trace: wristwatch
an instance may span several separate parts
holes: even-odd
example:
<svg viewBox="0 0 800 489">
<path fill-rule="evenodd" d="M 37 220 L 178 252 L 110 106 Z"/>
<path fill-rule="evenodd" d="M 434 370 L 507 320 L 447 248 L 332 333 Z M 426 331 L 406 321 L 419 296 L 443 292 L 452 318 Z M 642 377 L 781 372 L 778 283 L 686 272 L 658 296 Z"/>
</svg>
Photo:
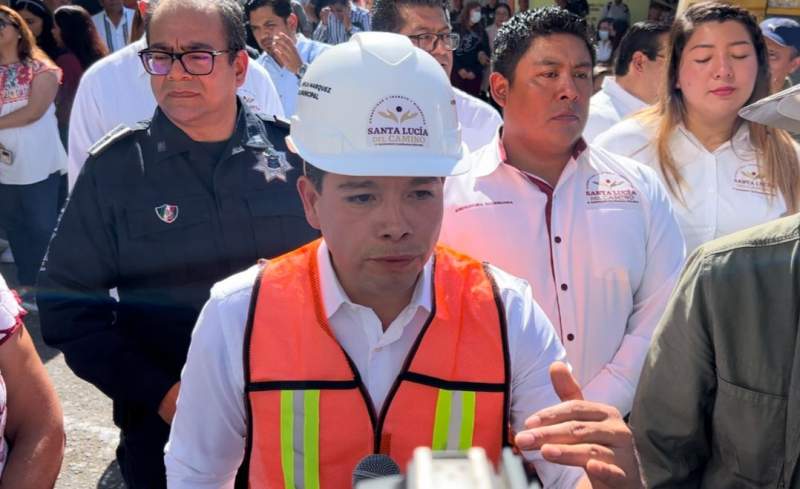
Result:
<svg viewBox="0 0 800 489">
<path fill-rule="evenodd" d="M 305 74 L 307 70 L 308 66 L 306 63 L 303 63 L 296 74 L 296 76 L 300 81 Z"/>
</svg>

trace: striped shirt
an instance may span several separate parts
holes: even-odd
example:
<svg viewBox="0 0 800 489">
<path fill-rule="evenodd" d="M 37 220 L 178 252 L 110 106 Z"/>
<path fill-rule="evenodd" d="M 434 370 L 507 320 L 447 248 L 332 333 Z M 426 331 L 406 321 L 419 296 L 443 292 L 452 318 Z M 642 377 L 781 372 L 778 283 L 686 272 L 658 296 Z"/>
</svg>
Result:
<svg viewBox="0 0 800 489">
<path fill-rule="evenodd" d="M 321 22 L 318 26 L 313 35 L 313 39 L 322 42 L 333 45 L 348 41 L 351 35 L 357 32 L 365 32 L 371 30 L 371 17 L 369 11 L 351 3 L 350 8 L 351 32 L 346 32 L 344 25 L 333 12 L 329 15 L 327 26 Z"/>
</svg>

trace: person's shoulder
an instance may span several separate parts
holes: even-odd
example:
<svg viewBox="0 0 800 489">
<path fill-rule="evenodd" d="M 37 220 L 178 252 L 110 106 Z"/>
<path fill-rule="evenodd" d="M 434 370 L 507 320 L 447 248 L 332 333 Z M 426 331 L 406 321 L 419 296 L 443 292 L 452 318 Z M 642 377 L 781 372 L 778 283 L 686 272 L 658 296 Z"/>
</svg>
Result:
<svg viewBox="0 0 800 489">
<path fill-rule="evenodd" d="M 214 284 L 210 294 L 211 300 L 228 303 L 245 301 L 248 303 L 257 280 L 259 280 L 261 272 L 266 263 L 264 262 L 252 266 L 243 271 L 230 276 Z"/>
<path fill-rule="evenodd" d="M 653 135 L 652 128 L 645 125 L 634 117 L 630 117 L 621 121 L 602 133 L 593 141 L 593 145 L 624 156 L 630 156 L 640 151 L 651 144 Z"/>
<path fill-rule="evenodd" d="M 89 147 L 88 151 L 90 159 L 104 158 L 107 153 L 113 160 L 114 156 L 113 151 L 114 148 L 125 147 L 135 142 L 133 137 L 136 133 L 146 131 L 149 127 L 150 121 L 143 121 L 133 125 L 119 124 L 91 146 Z"/>
<path fill-rule="evenodd" d="M 592 167 L 599 171 L 607 171 L 621 175 L 628 179 L 638 187 L 651 188 L 656 185 L 660 185 L 658 176 L 654 170 L 646 165 L 626 156 L 608 151 L 602 147 L 591 144 L 589 146 L 590 160 Z"/>
<path fill-rule="evenodd" d="M 800 214 L 794 214 L 730 234 L 703 244 L 697 249 L 696 254 L 703 257 L 707 260 L 712 260 L 716 257 L 743 250 L 750 250 L 758 248 L 770 248 L 788 246 L 793 250 L 800 244 Z M 724 266 L 726 258 L 722 257 L 722 263 Z"/>
<path fill-rule="evenodd" d="M 453 87 L 459 121 L 463 125 L 469 126 L 484 123 L 487 121 L 496 121 L 501 124 L 502 119 L 496 109 L 486 102 L 463 91 Z"/>
<path fill-rule="evenodd" d="M 108 83 L 101 80 L 111 74 L 119 73 L 122 77 L 130 74 L 120 72 L 121 69 L 137 67 L 139 62 L 138 57 L 138 51 L 143 48 L 137 41 L 106 56 L 92 64 L 86 71 L 82 78 L 82 83 L 93 82 L 100 84 Z"/>
</svg>

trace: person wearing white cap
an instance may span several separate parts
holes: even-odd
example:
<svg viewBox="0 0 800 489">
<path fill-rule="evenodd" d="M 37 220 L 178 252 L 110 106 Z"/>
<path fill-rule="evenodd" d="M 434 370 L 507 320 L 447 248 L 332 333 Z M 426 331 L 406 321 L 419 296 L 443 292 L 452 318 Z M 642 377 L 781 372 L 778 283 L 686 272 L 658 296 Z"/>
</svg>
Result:
<svg viewBox="0 0 800 489">
<path fill-rule="evenodd" d="M 770 71 L 771 92 L 778 92 L 786 87 L 788 82 L 791 86 L 789 77 L 800 65 L 800 23 L 792 19 L 779 17 L 772 17 L 761 22 L 760 27 L 767 46 Z"/>
<path fill-rule="evenodd" d="M 703 245 L 691 256 L 657 331 L 637 391 L 631 421 L 648 488 L 706 487 L 711 488 L 755 487 L 800 488 L 800 332 L 797 299 L 800 294 L 800 213 L 729 235 Z M 792 88 L 743 109 L 739 114 L 749 121 L 797 131 L 800 127 L 800 90 Z"/>
<path fill-rule="evenodd" d="M 439 63 L 404 36 L 387 33 L 360 33 L 320 55 L 305 73 L 288 141 L 305 162 L 305 175 L 297 182 L 309 223 L 321 230 L 323 239 L 217 283 L 198 321 L 182 377 L 181 391 L 165 457 L 170 488 L 232 488 L 239 468 L 249 487 L 350 487 L 352 473 L 359 460 L 370 453 L 385 453 L 404 467 L 417 445 L 440 450 L 481 446 L 495 462 L 511 430 L 547 487 L 642 488 L 629 431 L 614 408 L 580 400 L 580 391 L 563 363 L 564 351 L 525 282 L 450 249 L 435 245 L 442 217 L 443 178 L 467 171 L 452 88 Z M 542 457 L 577 467 L 567 467 L 544 461 Z M 579 422 L 584 429 L 576 433 L 571 422 Z M 556 394 L 573 402 L 559 404 Z"/>
<path fill-rule="evenodd" d="M 703 2 L 691 6 L 676 19 L 671 31 L 669 59 L 659 103 L 621 122 L 595 139 L 595 144 L 609 151 L 629 157 L 656 169 L 669 190 L 689 251 L 712 239 L 798 211 L 800 207 L 800 166 L 796 144 L 786 132 L 743 120 L 737 115 L 740 108 L 769 95 L 769 70 L 766 47 L 759 27 L 750 13 L 742 7 L 720 3 Z"/>
<path fill-rule="evenodd" d="M 490 80 L 494 98 L 505 108 L 505 123 L 494 142 L 469 156 L 474 168 L 467 174 L 447 180 L 441 241 L 526 279 L 565 346 L 569 361 L 587 399 L 610 404 L 628 414 L 651 336 L 683 264 L 683 240 L 667 194 L 654 172 L 638 163 L 594 147 L 580 139 L 591 94 L 592 59 L 583 21 L 565 10 L 552 7 L 517 14 L 500 29 L 495 46 L 494 71 Z"/>
</svg>

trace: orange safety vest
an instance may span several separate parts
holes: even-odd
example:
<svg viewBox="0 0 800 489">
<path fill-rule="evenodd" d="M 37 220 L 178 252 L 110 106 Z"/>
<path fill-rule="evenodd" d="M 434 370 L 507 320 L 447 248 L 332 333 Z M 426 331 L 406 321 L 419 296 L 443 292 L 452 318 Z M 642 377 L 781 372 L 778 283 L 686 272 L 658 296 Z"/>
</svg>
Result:
<svg viewBox="0 0 800 489">
<path fill-rule="evenodd" d="M 254 288 L 245 341 L 245 389 L 247 397 L 248 431 L 244 464 L 250 488 L 350 488 L 353 469 L 369 453 L 384 453 L 405 467 L 417 446 L 428 446 L 435 450 L 464 450 L 472 446 L 482 446 L 495 463 L 503 446 L 508 446 L 510 368 L 504 311 L 492 278 L 480 262 L 443 247 L 437 247 L 433 269 L 434 309 L 411 349 L 399 375 L 388 394 L 381 413 L 377 413 L 355 365 L 337 341 L 328 324 L 320 293 L 316 241 L 288 254 L 270 261 L 262 270 Z"/>
</svg>

